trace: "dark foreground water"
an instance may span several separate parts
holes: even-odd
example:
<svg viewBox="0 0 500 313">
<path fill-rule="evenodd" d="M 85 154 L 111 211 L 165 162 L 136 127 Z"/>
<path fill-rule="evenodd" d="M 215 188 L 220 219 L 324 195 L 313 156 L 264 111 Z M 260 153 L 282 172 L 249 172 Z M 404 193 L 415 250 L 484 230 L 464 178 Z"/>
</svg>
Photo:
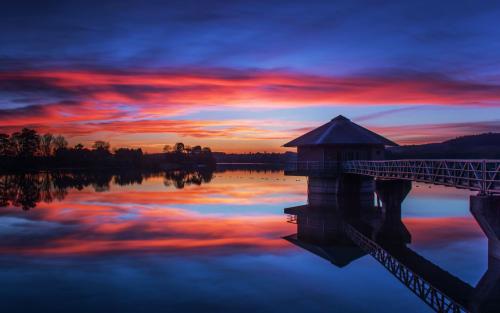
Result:
<svg viewBox="0 0 500 313">
<path fill-rule="evenodd" d="M 1 312 L 316 312 L 430 312 L 429 308 L 368 254 L 341 268 L 281 238 L 296 232 L 296 225 L 287 223 L 282 209 L 307 202 L 305 178 L 286 177 L 280 172 L 227 171 L 211 175 L 185 175 L 181 178 L 170 175 L 152 175 L 148 177 L 125 175 L 104 178 L 99 175 L 81 175 L 77 177 L 42 175 L 35 177 L 0 176 L 0 298 Z M 411 249 L 474 287 L 487 269 L 487 241 L 468 209 L 469 192 L 442 187 L 415 184 L 403 204 L 403 221 L 412 234 Z"/>
</svg>

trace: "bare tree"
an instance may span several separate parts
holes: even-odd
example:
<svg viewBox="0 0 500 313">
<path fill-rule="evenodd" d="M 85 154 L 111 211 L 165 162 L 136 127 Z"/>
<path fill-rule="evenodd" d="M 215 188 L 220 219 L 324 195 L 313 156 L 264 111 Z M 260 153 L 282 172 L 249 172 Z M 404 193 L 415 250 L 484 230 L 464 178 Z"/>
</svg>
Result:
<svg viewBox="0 0 500 313">
<path fill-rule="evenodd" d="M 92 147 L 93 149 L 100 150 L 104 150 L 109 151 L 110 149 L 110 144 L 108 142 L 102 141 L 98 140 L 100 141 L 95 141 Z"/>
<path fill-rule="evenodd" d="M 52 155 L 53 154 L 54 142 L 54 137 L 52 134 L 49 133 L 43 134 L 40 139 L 40 149 L 43 156 L 48 157 Z"/>
<path fill-rule="evenodd" d="M 58 150 L 67 148 L 68 144 L 68 143 L 64 137 L 60 135 L 57 135 L 53 140 L 53 144 L 55 152 L 56 151 Z"/>
</svg>

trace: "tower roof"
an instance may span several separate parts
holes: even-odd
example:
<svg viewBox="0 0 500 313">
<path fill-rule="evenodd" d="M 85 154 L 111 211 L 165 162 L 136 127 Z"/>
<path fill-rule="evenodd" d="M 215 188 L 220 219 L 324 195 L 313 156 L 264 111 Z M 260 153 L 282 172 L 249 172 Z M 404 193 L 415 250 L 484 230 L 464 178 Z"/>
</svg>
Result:
<svg viewBox="0 0 500 313">
<path fill-rule="evenodd" d="M 367 129 L 352 122 L 347 118 L 341 115 L 339 115 L 327 123 L 283 145 L 286 147 L 291 147 L 313 145 L 324 145 L 347 144 L 381 145 L 390 146 L 397 146 L 399 145 L 390 140 Z"/>
</svg>

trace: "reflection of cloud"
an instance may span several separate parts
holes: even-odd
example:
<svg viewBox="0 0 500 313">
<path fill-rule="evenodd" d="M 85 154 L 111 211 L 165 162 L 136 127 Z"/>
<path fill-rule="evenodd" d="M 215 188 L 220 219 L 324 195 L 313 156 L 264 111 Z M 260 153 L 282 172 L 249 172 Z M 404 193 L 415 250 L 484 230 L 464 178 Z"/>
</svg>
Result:
<svg viewBox="0 0 500 313">
<path fill-rule="evenodd" d="M 74 209 L 75 216 L 70 217 L 79 219 L 80 223 L 69 228 L 61 224 L 59 228 L 53 226 L 42 234 L 3 237 L 0 241 L 2 253 L 31 254 L 43 255 L 48 254 L 93 254 L 122 253 L 143 251 L 184 253 L 193 250 L 210 248 L 213 253 L 222 252 L 226 249 L 234 249 L 244 251 L 275 249 L 285 248 L 286 244 L 279 238 L 284 234 L 291 231 L 291 225 L 286 224 L 281 216 L 250 216 L 227 217 L 202 215 L 178 209 L 152 209 L 143 207 L 131 218 L 123 218 L 128 213 L 119 208 L 115 209 L 104 205 L 86 205 Z M 38 208 L 49 211 L 43 219 L 50 220 L 52 224 L 57 224 L 65 207 L 52 206 L 48 208 Z M 31 221 L 30 224 L 47 223 L 46 221 Z"/>
<path fill-rule="evenodd" d="M 440 217 L 436 218 L 404 218 L 403 220 L 412 235 L 412 244 L 430 247 L 443 247 L 448 245 L 451 243 L 461 242 L 473 239 L 481 238 L 484 236 L 479 226 L 472 217 Z"/>
<path fill-rule="evenodd" d="M 242 176 L 242 172 L 217 173 L 218 179 L 210 184 L 185 188 L 181 190 L 163 187 L 161 178 L 154 177 L 145 181 L 143 185 L 132 188 L 115 186 L 107 192 L 96 193 L 87 188 L 81 191 L 71 190 L 63 202 L 41 203 L 33 211 L 23 212 L 18 208 L 4 208 L 0 215 L 0 225 L 7 225 L 9 231 L 0 237 L 0 252 L 5 254 L 68 255 L 145 252 L 168 253 L 191 253 L 196 250 L 205 249 L 210 253 L 248 252 L 265 250 L 278 252 L 289 247 L 280 237 L 294 231 L 294 225 L 286 223 L 282 215 L 256 215 L 246 216 L 242 214 L 229 216 L 213 214 L 203 214 L 179 208 L 185 205 L 215 205 L 231 207 L 238 214 L 238 208 L 249 205 L 262 206 L 272 203 L 281 203 L 304 200 L 304 192 L 290 193 L 299 183 L 280 181 L 269 182 L 260 180 L 252 182 L 248 176 L 242 181 L 235 183 L 233 177 Z M 279 175 L 275 173 L 257 175 L 254 177 L 271 179 Z"/>
<path fill-rule="evenodd" d="M 124 203 L 143 204 L 145 205 L 153 203 L 156 205 L 192 205 L 196 204 L 215 205 L 239 205 L 237 206 L 278 203 L 297 202 L 305 200 L 305 190 L 290 190 L 289 185 L 281 184 L 274 182 L 259 182 L 258 184 L 244 183 L 239 183 L 235 184 L 209 184 L 198 186 L 194 188 L 174 189 L 167 192 L 135 191 L 133 190 L 126 193 L 104 193 L 96 194 L 90 193 L 84 196 L 80 195 L 80 201 L 94 201 L 102 203 Z"/>
</svg>

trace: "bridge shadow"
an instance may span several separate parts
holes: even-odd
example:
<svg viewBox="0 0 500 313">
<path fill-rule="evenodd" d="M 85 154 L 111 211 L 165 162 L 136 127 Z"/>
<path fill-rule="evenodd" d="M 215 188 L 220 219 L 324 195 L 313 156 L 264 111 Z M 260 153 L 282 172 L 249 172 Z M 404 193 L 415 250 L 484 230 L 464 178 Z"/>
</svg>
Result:
<svg viewBox="0 0 500 313">
<path fill-rule="evenodd" d="M 411 235 L 401 219 L 401 204 L 411 189 L 411 182 L 398 180 L 374 181 L 358 176 L 348 176 L 336 182 L 334 187 L 314 182 L 309 185 L 308 200 L 307 205 L 288 208 L 284 210 L 288 217 L 288 222 L 297 224 L 297 233 L 283 238 L 288 241 L 312 253 L 329 261 L 336 266 L 341 268 L 366 255 L 372 256 L 406 287 L 437 312 L 478 312 L 483 313 L 500 312 L 500 260 L 490 256 L 487 270 L 477 285 L 472 286 L 428 260 L 407 246 L 411 241 Z"/>
</svg>

